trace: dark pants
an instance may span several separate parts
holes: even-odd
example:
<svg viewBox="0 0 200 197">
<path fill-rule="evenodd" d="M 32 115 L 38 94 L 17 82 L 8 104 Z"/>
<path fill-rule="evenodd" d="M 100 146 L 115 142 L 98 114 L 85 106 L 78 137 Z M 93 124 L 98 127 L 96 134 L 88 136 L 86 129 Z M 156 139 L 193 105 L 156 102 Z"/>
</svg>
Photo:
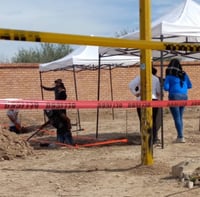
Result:
<svg viewBox="0 0 200 197">
<path fill-rule="evenodd" d="M 61 143 L 69 144 L 70 145 L 74 145 L 74 144 L 71 131 L 70 130 L 66 130 L 66 128 L 60 128 L 62 129 L 57 129 L 57 141 Z"/>
<path fill-rule="evenodd" d="M 152 110 L 153 120 L 152 126 L 153 134 L 153 143 L 155 143 L 158 139 L 158 130 L 160 129 L 161 123 L 161 109 L 159 108 L 152 108 L 153 112 Z M 141 128 L 141 108 L 137 108 L 137 113 L 139 118 L 140 124 L 140 130 Z"/>
<path fill-rule="evenodd" d="M 61 109 L 61 113 L 62 111 L 66 116 L 67 114 L 67 110 L 65 109 Z"/>
</svg>

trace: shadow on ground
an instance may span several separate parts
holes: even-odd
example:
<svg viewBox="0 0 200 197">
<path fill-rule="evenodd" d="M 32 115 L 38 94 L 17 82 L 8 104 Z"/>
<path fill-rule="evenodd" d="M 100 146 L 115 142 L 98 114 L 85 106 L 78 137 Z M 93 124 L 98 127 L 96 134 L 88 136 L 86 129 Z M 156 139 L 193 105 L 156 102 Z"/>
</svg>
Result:
<svg viewBox="0 0 200 197">
<path fill-rule="evenodd" d="M 114 132 L 112 133 L 100 133 L 97 138 L 95 134 L 91 134 L 85 135 L 84 134 L 78 135 L 73 135 L 74 143 L 77 146 L 89 147 L 98 146 L 102 146 L 121 145 L 140 145 L 141 143 L 141 138 L 140 133 L 134 132 L 136 133 L 126 134 Z M 40 132 L 34 136 L 29 140 L 31 146 L 38 149 L 39 148 L 45 148 L 50 146 L 48 145 L 54 143 L 60 146 L 66 146 L 65 144 L 57 143 L 56 142 L 56 134 L 55 130 L 48 133 L 52 134 L 50 135 L 46 133 L 40 133 Z M 30 136 L 32 135 L 31 133 Z"/>
</svg>

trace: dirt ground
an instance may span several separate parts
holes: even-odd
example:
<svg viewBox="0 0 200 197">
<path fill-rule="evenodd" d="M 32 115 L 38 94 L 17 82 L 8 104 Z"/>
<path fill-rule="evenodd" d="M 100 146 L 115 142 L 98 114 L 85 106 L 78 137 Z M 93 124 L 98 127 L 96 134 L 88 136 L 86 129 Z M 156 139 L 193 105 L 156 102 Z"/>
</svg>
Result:
<svg viewBox="0 0 200 197">
<path fill-rule="evenodd" d="M 100 197 L 104 196 L 109 197 L 170 197 L 200 196 L 200 187 L 198 185 L 191 189 L 187 188 L 181 181 L 172 177 L 171 172 L 171 167 L 182 161 L 193 160 L 200 160 L 200 149 L 199 112 L 198 108 L 187 108 L 184 115 L 184 128 L 186 144 L 178 144 L 173 142 L 176 137 L 176 133 L 173 121 L 168 110 L 164 111 L 163 125 L 164 142 L 163 146 L 154 146 L 153 152 L 154 160 L 154 165 L 141 165 L 141 151 L 139 127 L 137 115 L 134 109 L 123 110 L 119 109 L 112 110 L 100 110 L 98 133 L 97 139 L 96 118 L 96 111 L 80 112 L 81 118 L 81 127 L 84 131 L 75 131 L 77 126 L 73 126 L 73 135 L 76 145 L 75 147 L 64 146 L 59 144 L 55 144 L 55 132 L 53 128 L 49 127 L 36 135 L 27 142 L 26 139 L 32 135 L 37 129 L 36 120 L 26 121 L 21 123 L 29 126 L 26 133 L 18 135 L 9 132 L 4 124 L 0 130 L 0 197 L 71 197 L 75 196 L 86 197 L 92 196 Z M 73 122 L 74 114 L 68 113 Z M 47 146 L 49 142 L 51 145 Z"/>
</svg>

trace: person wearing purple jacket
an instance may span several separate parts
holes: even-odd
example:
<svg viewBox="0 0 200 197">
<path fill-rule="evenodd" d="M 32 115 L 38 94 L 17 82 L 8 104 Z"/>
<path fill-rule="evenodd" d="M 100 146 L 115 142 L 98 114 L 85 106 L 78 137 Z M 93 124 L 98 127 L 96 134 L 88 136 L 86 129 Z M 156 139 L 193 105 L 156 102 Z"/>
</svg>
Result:
<svg viewBox="0 0 200 197">
<path fill-rule="evenodd" d="M 182 66 L 177 58 L 171 60 L 166 70 L 166 76 L 164 82 L 164 90 L 169 92 L 168 93 L 168 99 L 171 100 L 187 100 L 188 98 L 188 89 L 192 88 L 192 84 L 189 77 L 185 71 L 183 71 Z M 185 140 L 183 130 L 183 120 L 184 106 L 178 106 L 176 107 L 170 107 L 170 109 L 175 125 L 177 132 L 177 137 L 175 142 L 180 143 L 185 143 Z"/>
</svg>

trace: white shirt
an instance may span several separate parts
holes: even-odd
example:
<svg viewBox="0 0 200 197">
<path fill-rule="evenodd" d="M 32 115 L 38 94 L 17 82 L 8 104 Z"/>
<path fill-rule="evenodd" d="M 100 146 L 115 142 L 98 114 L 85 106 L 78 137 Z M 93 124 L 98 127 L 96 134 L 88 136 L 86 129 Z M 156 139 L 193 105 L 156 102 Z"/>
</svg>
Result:
<svg viewBox="0 0 200 197">
<path fill-rule="evenodd" d="M 140 94 L 141 87 L 140 80 L 140 76 L 138 76 L 134 78 L 129 84 L 129 88 L 133 95 L 137 96 L 137 100 L 140 100 L 141 98 L 142 97 L 136 95 L 139 94 Z M 160 95 L 160 83 L 159 78 L 154 75 L 152 75 L 152 99 L 158 99 L 158 95 Z"/>
<path fill-rule="evenodd" d="M 18 123 L 19 123 L 18 114 L 19 111 L 18 110 L 10 109 L 7 111 L 7 116 L 9 116 L 10 117 Z M 15 126 L 14 122 L 9 119 L 10 121 L 9 126 L 12 127 L 10 126 Z"/>
</svg>

